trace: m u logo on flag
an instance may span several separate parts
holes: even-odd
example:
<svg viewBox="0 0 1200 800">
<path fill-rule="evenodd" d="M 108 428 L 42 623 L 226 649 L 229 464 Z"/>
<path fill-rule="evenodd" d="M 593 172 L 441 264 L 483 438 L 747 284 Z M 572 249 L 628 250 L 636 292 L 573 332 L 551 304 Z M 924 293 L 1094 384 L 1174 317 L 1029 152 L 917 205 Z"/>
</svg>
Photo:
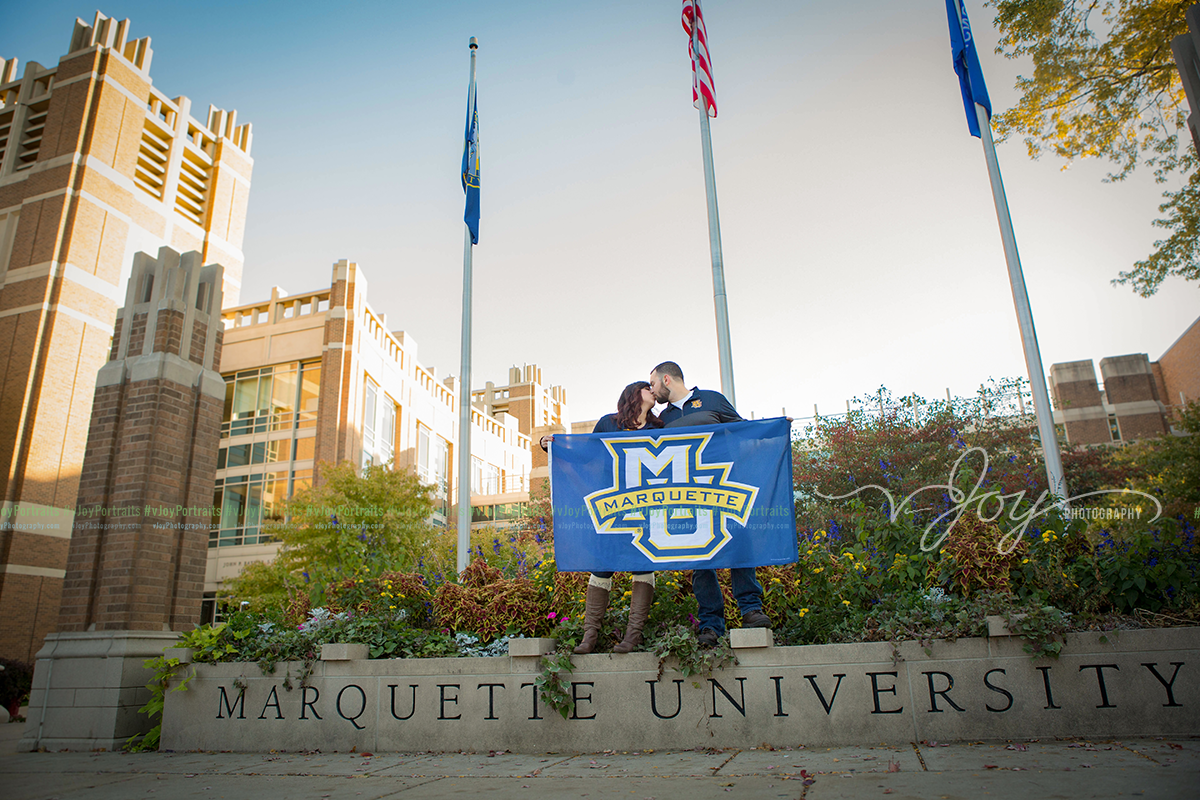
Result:
<svg viewBox="0 0 1200 800">
<path fill-rule="evenodd" d="M 758 488 L 728 480 L 732 463 L 706 463 L 702 455 L 713 434 L 706 433 L 602 439 L 612 458 L 612 485 L 585 498 L 597 534 L 632 534 L 632 544 L 652 562 L 709 560 L 731 540 L 730 521 L 745 526 L 753 509 Z"/>
<path fill-rule="evenodd" d="M 665 430 L 555 435 L 550 454 L 555 560 L 559 571 L 605 570 L 618 571 L 744 567 L 795 562 L 797 555 L 789 422 L 783 418 Z"/>
</svg>

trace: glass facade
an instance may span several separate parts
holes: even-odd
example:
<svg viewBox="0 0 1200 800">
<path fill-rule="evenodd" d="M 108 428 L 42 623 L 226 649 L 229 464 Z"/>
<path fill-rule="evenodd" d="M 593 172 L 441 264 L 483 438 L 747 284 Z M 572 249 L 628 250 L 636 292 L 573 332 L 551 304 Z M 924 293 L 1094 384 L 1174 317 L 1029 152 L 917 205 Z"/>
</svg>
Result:
<svg viewBox="0 0 1200 800">
<path fill-rule="evenodd" d="M 218 459 L 209 547 L 267 543 L 273 540 L 269 532 L 272 523 L 282 520 L 282 502 L 311 483 L 320 382 L 320 363 L 290 363 L 225 375 L 227 388 Z"/>
<path fill-rule="evenodd" d="M 449 497 L 449 477 L 450 445 L 445 439 L 433 433 L 423 425 L 418 422 L 417 473 L 419 478 L 434 486 L 434 517 L 439 521 L 444 521 L 448 513 Z"/>
<path fill-rule="evenodd" d="M 362 422 L 363 431 L 362 464 L 363 468 L 376 464 L 388 465 L 393 463 L 395 454 L 398 408 L 394 400 L 385 393 L 380 391 L 378 385 L 368 376 L 364 382 L 364 398 Z"/>
<path fill-rule="evenodd" d="M 478 506 L 472 506 L 472 523 L 479 523 L 490 522 L 495 523 L 514 523 L 526 514 L 526 503 L 520 502 Z"/>
</svg>

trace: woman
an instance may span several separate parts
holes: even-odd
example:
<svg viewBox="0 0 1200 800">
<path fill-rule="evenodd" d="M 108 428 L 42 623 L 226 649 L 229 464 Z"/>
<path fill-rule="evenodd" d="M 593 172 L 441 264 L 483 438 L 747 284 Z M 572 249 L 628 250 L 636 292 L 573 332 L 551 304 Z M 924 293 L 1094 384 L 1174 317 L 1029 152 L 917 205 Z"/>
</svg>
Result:
<svg viewBox="0 0 1200 800">
<path fill-rule="evenodd" d="M 648 382 L 638 381 L 626 386 L 618 400 L 617 413 L 605 415 L 594 425 L 593 434 L 659 428 L 664 425 L 653 412 L 655 399 Z M 613 572 L 592 572 L 588 582 L 584 619 L 584 637 L 573 653 L 584 654 L 593 652 L 596 646 L 600 628 L 609 602 Z M 628 625 L 623 640 L 612 648 L 614 653 L 629 653 L 642 642 L 642 632 L 652 604 L 654 592 L 654 571 L 633 573 L 632 594 Z"/>
</svg>

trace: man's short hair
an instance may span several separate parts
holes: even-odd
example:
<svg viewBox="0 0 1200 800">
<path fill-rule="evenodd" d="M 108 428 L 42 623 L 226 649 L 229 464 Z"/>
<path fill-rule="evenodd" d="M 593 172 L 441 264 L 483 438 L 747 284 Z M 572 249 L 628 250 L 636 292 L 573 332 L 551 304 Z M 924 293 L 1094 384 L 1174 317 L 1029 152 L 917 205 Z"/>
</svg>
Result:
<svg viewBox="0 0 1200 800">
<path fill-rule="evenodd" d="M 682 383 L 684 379 L 682 371 L 678 364 L 672 361 L 665 361 L 653 368 L 652 372 L 660 375 L 668 375 Z"/>
</svg>

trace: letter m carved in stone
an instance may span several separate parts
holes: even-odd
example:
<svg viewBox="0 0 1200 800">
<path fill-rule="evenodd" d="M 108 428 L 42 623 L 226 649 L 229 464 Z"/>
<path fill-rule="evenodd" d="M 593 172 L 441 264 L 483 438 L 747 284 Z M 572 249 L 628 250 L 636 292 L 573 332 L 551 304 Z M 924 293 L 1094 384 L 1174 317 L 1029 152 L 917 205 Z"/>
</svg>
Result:
<svg viewBox="0 0 1200 800">
<path fill-rule="evenodd" d="M 231 720 L 234 716 L 235 707 L 238 711 L 237 719 L 245 719 L 244 713 L 245 697 L 244 688 L 240 688 L 234 702 L 231 704 L 224 686 L 219 687 L 218 710 L 217 719 L 224 719 L 223 712 L 228 714 Z"/>
</svg>

